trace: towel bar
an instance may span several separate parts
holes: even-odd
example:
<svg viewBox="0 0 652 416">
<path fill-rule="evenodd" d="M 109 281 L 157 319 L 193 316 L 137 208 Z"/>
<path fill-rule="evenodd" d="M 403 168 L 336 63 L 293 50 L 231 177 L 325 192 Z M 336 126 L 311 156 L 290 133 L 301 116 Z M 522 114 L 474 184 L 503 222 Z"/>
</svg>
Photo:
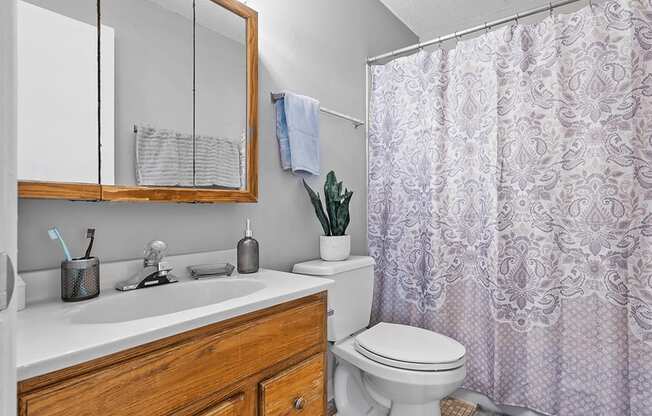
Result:
<svg viewBox="0 0 652 416">
<path fill-rule="evenodd" d="M 320 111 L 327 114 L 340 118 L 347 120 L 353 123 L 353 124 L 356 129 L 361 126 L 365 124 L 363 121 L 336 111 L 324 107 L 320 107 Z M 285 93 L 271 93 L 271 97 L 272 103 L 280 99 L 284 98 Z"/>
</svg>

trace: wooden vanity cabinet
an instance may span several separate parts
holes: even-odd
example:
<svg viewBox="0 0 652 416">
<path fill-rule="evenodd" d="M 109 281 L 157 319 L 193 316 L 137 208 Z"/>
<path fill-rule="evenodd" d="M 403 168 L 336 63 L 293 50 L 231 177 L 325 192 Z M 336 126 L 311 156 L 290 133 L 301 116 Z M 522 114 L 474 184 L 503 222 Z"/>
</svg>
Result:
<svg viewBox="0 0 652 416">
<path fill-rule="evenodd" d="M 197 416 L 242 416 L 247 414 L 245 407 L 245 397 L 243 393 L 236 395 L 236 397 L 228 399 L 199 413 L 196 413 Z"/>
<path fill-rule="evenodd" d="M 120 415 L 139 416 L 173 415 L 180 416 L 326 416 L 326 293 L 321 293 L 163 339 L 68 368 L 19 382 L 18 387 L 19 416 L 116 416 Z"/>
</svg>

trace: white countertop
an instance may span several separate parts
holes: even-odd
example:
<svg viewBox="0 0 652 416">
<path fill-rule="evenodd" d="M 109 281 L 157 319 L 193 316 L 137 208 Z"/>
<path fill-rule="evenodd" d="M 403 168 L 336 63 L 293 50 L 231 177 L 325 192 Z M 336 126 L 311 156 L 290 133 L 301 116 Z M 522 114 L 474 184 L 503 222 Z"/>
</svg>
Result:
<svg viewBox="0 0 652 416">
<path fill-rule="evenodd" d="M 17 370 L 18 380 L 23 380 L 74 365 L 173 335 L 324 291 L 334 285 L 331 280 L 262 269 L 259 273 L 242 276 L 235 276 L 227 279 L 259 280 L 265 284 L 264 288 L 251 294 L 210 305 L 131 321 L 110 323 L 74 323 L 70 318 L 86 305 L 113 296 L 127 296 L 133 292 L 103 291 L 99 298 L 77 303 L 65 303 L 59 300 L 33 304 L 18 314 L 17 345 Z M 139 289 L 134 292 L 147 291 L 155 296 L 157 289 L 182 285 L 192 285 L 198 282 L 183 279 L 180 283 L 145 289 Z"/>
</svg>

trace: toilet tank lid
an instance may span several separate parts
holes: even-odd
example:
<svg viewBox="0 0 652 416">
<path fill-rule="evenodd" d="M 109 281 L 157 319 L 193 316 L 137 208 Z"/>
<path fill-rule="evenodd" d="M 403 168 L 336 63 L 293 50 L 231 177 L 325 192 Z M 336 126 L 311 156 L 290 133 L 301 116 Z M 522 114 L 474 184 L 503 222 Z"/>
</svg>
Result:
<svg viewBox="0 0 652 416">
<path fill-rule="evenodd" d="M 375 263 L 374 258 L 367 256 L 351 256 L 347 259 L 342 261 L 326 261 L 319 259 L 296 264 L 294 266 L 293 273 L 317 276 L 328 276 L 346 272 L 374 265 Z"/>
</svg>

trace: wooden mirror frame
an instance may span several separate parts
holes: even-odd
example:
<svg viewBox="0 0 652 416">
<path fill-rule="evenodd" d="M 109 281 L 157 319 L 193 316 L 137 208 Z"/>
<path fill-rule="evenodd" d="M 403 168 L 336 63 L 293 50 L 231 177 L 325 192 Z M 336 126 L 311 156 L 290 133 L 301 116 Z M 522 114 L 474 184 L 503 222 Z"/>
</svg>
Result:
<svg viewBox="0 0 652 416">
<path fill-rule="evenodd" d="M 243 18 L 246 25 L 247 113 L 247 187 L 243 190 L 163 187 L 106 185 L 98 184 L 67 183 L 38 181 L 18 181 L 18 198 L 75 200 L 94 201 L 153 202 L 216 203 L 221 202 L 257 202 L 258 196 L 258 17 L 256 11 L 236 0 L 210 0 Z M 100 12 L 100 0 L 98 0 L 97 24 L 99 45 Z"/>
</svg>

